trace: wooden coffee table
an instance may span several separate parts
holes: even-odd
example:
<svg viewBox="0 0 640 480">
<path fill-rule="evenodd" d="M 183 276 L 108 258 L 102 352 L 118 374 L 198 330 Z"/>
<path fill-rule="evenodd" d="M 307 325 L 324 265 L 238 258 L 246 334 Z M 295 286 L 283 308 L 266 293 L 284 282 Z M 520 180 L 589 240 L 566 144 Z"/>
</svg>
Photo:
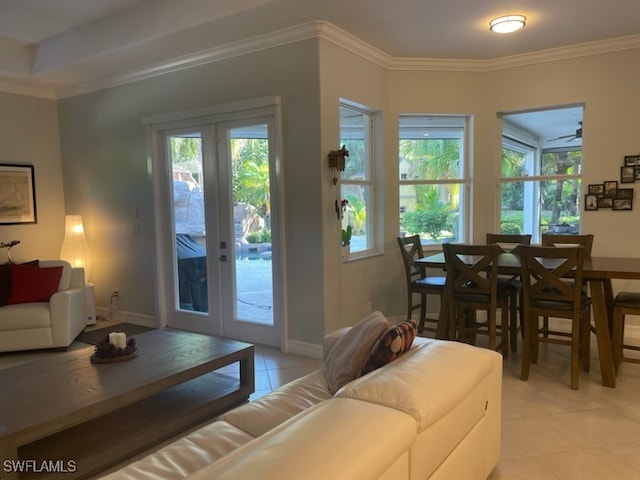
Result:
<svg viewBox="0 0 640 480">
<path fill-rule="evenodd" d="M 128 361 L 105 364 L 93 364 L 90 360 L 94 347 L 52 354 L 50 358 L 0 370 L 0 478 L 86 478 L 180 432 L 247 400 L 254 391 L 254 345 L 226 339 L 170 329 L 162 329 L 135 335 L 140 355 Z M 235 363 L 239 363 L 239 374 L 224 374 L 214 371 Z M 19 465 L 28 471 L 19 474 L 7 465 Z"/>
</svg>

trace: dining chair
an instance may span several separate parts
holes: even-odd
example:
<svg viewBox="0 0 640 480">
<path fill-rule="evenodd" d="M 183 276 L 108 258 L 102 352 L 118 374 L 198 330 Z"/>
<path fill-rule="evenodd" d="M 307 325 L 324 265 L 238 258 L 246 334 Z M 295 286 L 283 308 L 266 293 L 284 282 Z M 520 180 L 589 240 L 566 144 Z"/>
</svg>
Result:
<svg viewBox="0 0 640 480">
<path fill-rule="evenodd" d="M 519 275 L 511 276 L 500 276 L 498 281 L 504 283 L 510 288 L 515 289 L 515 294 L 513 297 L 515 300 L 515 304 L 511 310 L 519 313 L 519 324 L 516 314 L 512 315 L 510 319 L 510 343 L 512 352 L 517 352 L 517 342 L 518 332 L 523 332 L 524 315 L 522 307 L 522 284 L 519 279 Z M 497 244 L 504 252 L 512 252 L 517 254 L 518 250 L 521 245 L 531 245 L 532 234 L 502 234 L 486 233 L 486 244 Z"/>
<path fill-rule="evenodd" d="M 591 299 L 582 290 L 583 265 L 585 256 L 585 247 L 561 247 L 525 246 L 520 249 L 521 269 L 521 279 L 523 283 L 523 293 L 525 320 L 521 380 L 528 380 L 531 363 L 537 363 L 539 342 L 567 345 L 571 346 L 571 389 L 578 389 L 580 359 L 585 372 L 589 370 L 589 347 Z M 539 326 L 539 317 L 550 317 L 571 320 L 570 329 L 566 331 L 547 331 Z"/>
<path fill-rule="evenodd" d="M 411 319 L 414 310 L 420 309 L 420 315 L 418 325 L 418 332 L 421 333 L 425 330 L 425 321 L 428 321 L 436 324 L 432 327 L 426 329 L 428 331 L 436 333 L 438 319 L 430 319 L 426 317 L 427 305 L 427 295 L 434 295 L 441 298 L 444 290 L 446 278 L 445 276 L 428 276 L 425 268 L 416 265 L 415 260 L 424 257 L 424 253 L 419 235 L 405 237 L 398 237 L 397 240 L 402 256 L 405 272 L 407 295 L 407 320 Z M 420 303 L 414 303 L 414 294 L 420 295 Z"/>
<path fill-rule="evenodd" d="M 582 245 L 585 249 L 585 258 L 591 257 L 591 255 L 594 238 L 594 234 L 558 234 L 546 233 L 541 235 L 541 243 L 543 246 L 556 247 Z M 545 332 L 545 336 L 553 332 L 549 332 L 549 324 L 548 319 L 546 316 L 543 321 Z M 585 295 L 588 295 L 588 286 L 585 281 L 582 287 Z M 593 328 L 592 331 L 596 331 Z"/>
<path fill-rule="evenodd" d="M 640 351 L 640 346 L 628 344 L 625 344 L 624 334 L 625 318 L 626 314 L 640 316 L 640 292 L 619 292 L 614 299 L 614 303 L 612 327 L 612 349 L 616 374 L 620 363 L 623 361 L 627 362 L 640 363 L 640 358 L 636 357 L 628 357 L 624 355 L 624 350 Z"/>
<path fill-rule="evenodd" d="M 486 244 L 497 244 L 505 251 L 512 251 L 522 245 L 530 245 L 532 236 L 531 234 L 502 234 L 486 233 Z"/>
<path fill-rule="evenodd" d="M 580 245 L 585 248 L 585 258 L 591 257 L 592 248 L 594 240 L 594 234 L 554 234 L 546 233 L 541 235 L 541 244 L 544 246 L 553 246 L 557 247 L 564 246 L 571 246 Z"/>
<path fill-rule="evenodd" d="M 498 257 L 502 250 L 496 245 L 443 244 L 447 277 L 446 292 L 449 316 L 450 337 L 469 343 L 475 343 L 476 334 L 489 334 L 489 347 L 494 350 L 500 350 L 506 359 L 509 353 L 509 313 L 514 291 L 498 281 Z M 486 319 L 478 321 L 476 311 L 486 311 Z M 501 309 L 501 321 L 497 322 L 497 309 Z M 457 335 L 453 328 L 457 327 Z M 500 343 L 496 340 L 500 336 Z"/>
</svg>

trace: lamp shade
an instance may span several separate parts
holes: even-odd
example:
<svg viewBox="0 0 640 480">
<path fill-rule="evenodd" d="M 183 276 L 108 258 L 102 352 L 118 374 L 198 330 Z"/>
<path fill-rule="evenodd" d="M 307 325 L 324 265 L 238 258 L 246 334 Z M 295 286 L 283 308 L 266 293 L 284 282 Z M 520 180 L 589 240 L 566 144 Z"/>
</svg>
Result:
<svg viewBox="0 0 640 480">
<path fill-rule="evenodd" d="M 91 272 L 92 260 L 87 240 L 85 234 L 81 215 L 66 215 L 65 220 L 65 235 L 60 255 L 61 259 L 69 262 L 72 267 L 80 267 L 84 268 L 86 281 L 88 281 Z"/>
</svg>

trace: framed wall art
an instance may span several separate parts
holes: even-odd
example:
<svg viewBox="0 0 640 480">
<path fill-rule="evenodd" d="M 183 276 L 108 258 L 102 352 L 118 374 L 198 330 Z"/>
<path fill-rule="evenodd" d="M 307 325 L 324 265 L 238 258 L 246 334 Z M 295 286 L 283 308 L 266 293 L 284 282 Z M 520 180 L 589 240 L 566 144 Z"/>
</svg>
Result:
<svg viewBox="0 0 640 480">
<path fill-rule="evenodd" d="M 640 155 L 631 155 L 629 156 L 625 156 L 624 159 L 624 165 L 627 166 L 640 166 Z"/>
<path fill-rule="evenodd" d="M 597 210 L 598 208 L 598 195 L 594 194 L 585 194 L 585 210 Z"/>
<path fill-rule="evenodd" d="M 589 184 L 588 189 L 589 194 L 599 195 L 603 195 L 604 193 L 604 185 L 602 184 Z"/>
<path fill-rule="evenodd" d="M 612 210 L 632 210 L 632 200 L 630 199 L 614 199 L 613 202 L 612 206 Z"/>
<path fill-rule="evenodd" d="M 34 166 L 25 165 L 18 165 L 0 164 L 0 224 L 14 224 L 37 223 L 35 191 L 34 182 Z"/>
<path fill-rule="evenodd" d="M 597 203 L 598 209 L 603 209 L 607 208 L 611 209 L 613 205 L 613 197 L 598 196 L 598 201 Z"/>
<path fill-rule="evenodd" d="M 636 178 L 636 169 L 638 169 L 638 167 L 632 166 L 623 166 L 622 168 L 621 166 L 621 171 L 620 182 L 623 183 L 634 183 Z"/>
<path fill-rule="evenodd" d="M 604 188 L 604 196 L 607 197 L 615 198 L 617 189 L 618 183 L 617 181 L 605 181 L 603 182 Z"/>
</svg>

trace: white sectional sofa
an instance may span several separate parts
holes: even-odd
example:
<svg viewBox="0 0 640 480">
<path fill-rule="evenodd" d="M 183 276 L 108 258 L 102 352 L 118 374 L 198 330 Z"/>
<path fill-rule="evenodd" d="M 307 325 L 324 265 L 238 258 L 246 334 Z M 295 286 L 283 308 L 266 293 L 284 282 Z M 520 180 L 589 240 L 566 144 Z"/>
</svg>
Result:
<svg viewBox="0 0 640 480">
<path fill-rule="evenodd" d="M 72 268 L 68 262 L 61 260 L 39 261 L 39 268 L 62 267 L 62 271 L 57 291 L 50 298 L 48 302 L 38 301 L 4 305 L 0 307 L 0 352 L 20 351 L 25 350 L 55 348 L 67 348 L 87 325 L 87 318 L 85 314 L 86 300 L 84 274 L 84 268 Z"/>
<path fill-rule="evenodd" d="M 406 353 L 382 367 L 349 382 L 332 395 L 323 368 L 296 380 L 260 399 L 240 406 L 220 416 L 213 422 L 106 476 L 104 480 L 178 479 L 297 480 L 361 480 L 370 479 L 393 480 L 441 479 L 456 480 L 486 479 L 498 461 L 500 453 L 502 358 L 495 352 L 461 343 L 418 338 Z M 343 329 L 326 337 L 324 344 L 325 357 L 339 337 L 346 333 Z"/>
</svg>

